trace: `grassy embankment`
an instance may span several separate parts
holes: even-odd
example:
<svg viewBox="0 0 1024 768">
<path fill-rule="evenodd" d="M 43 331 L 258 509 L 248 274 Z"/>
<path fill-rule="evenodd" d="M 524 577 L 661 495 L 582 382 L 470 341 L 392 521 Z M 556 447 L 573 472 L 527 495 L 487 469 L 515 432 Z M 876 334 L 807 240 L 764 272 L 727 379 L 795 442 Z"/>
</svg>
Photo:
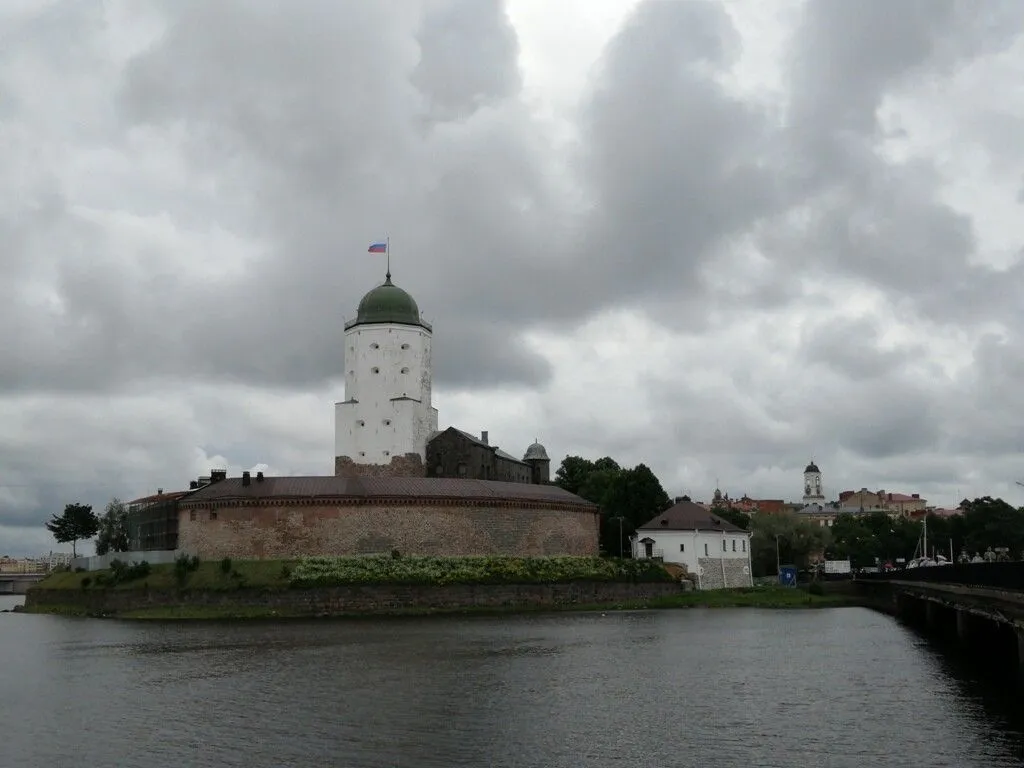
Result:
<svg viewBox="0 0 1024 768">
<path fill-rule="evenodd" d="M 226 592 L 248 589 L 281 591 L 333 586 L 364 585 L 533 584 L 582 581 L 613 582 L 629 581 L 650 582 L 672 581 L 672 576 L 654 562 L 592 558 L 482 558 L 354 557 L 350 558 L 310 558 L 289 561 L 271 560 L 196 562 L 109 571 L 56 573 L 38 584 L 34 589 L 67 592 L 69 599 L 65 605 L 51 599 L 31 610 L 77 616 L 88 612 L 77 595 L 108 590 Z M 799 608 L 844 604 L 846 599 L 838 595 L 813 595 L 801 590 L 761 587 L 746 589 L 680 593 L 672 596 L 604 605 L 563 605 L 556 609 L 585 610 L 615 610 L 653 608 L 728 607 Z M 232 605 L 213 606 L 154 606 L 118 613 L 123 618 L 195 619 L 204 618 L 282 618 L 302 615 L 299 610 Z M 437 610 L 409 608 L 390 613 L 413 614 L 433 613 Z M 456 613 L 490 613 L 501 609 L 467 608 Z"/>
</svg>

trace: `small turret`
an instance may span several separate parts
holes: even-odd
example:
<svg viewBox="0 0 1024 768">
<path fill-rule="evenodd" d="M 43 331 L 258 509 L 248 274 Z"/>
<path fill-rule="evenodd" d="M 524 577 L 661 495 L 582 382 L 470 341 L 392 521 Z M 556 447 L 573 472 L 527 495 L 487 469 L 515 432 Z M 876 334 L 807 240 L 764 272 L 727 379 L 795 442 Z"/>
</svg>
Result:
<svg viewBox="0 0 1024 768">
<path fill-rule="evenodd" d="M 550 459 L 544 446 L 536 439 L 527 449 L 522 460 L 529 465 L 531 469 L 531 482 L 534 484 L 548 484 L 550 481 Z"/>
</svg>

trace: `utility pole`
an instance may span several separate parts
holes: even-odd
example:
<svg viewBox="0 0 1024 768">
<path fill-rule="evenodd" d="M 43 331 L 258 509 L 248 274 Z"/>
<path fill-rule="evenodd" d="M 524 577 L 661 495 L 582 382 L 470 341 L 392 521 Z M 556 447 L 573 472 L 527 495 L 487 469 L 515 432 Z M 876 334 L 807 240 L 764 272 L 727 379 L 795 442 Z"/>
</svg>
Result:
<svg viewBox="0 0 1024 768">
<path fill-rule="evenodd" d="M 776 545 L 777 567 L 777 577 L 781 575 L 780 546 L 779 541 L 782 534 L 775 534 Z"/>
</svg>

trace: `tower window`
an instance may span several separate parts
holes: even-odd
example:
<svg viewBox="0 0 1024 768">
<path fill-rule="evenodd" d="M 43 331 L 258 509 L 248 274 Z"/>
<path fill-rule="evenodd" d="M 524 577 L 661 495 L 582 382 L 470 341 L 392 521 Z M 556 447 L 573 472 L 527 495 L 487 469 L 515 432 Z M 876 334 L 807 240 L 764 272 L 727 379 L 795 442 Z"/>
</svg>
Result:
<svg viewBox="0 0 1024 768">
<path fill-rule="evenodd" d="M 407 343 L 403 343 L 402 345 L 401 343 L 401 349 L 404 350 L 408 350 L 410 347 L 411 346 Z"/>
<path fill-rule="evenodd" d="M 404 367 L 399 371 L 403 374 L 408 374 L 410 369 L 408 367 Z"/>
<path fill-rule="evenodd" d="M 373 367 L 370 371 L 374 374 L 378 374 L 381 372 L 380 371 L 379 367 Z"/>
<path fill-rule="evenodd" d="M 365 451 L 360 451 L 358 456 L 365 457 Z"/>
<path fill-rule="evenodd" d="M 390 426 L 392 422 L 391 421 L 390 419 L 385 419 L 384 418 L 383 423 L 386 426 Z"/>
<path fill-rule="evenodd" d="M 371 343 L 370 348 L 373 349 L 377 349 L 379 348 L 379 344 L 375 342 L 373 343 Z"/>
<path fill-rule="evenodd" d="M 386 450 L 382 452 L 385 457 L 390 456 L 390 452 Z"/>
<path fill-rule="evenodd" d="M 365 426 L 365 421 L 363 420 L 357 420 L 356 425 L 357 423 L 357 426 L 361 427 Z"/>
</svg>

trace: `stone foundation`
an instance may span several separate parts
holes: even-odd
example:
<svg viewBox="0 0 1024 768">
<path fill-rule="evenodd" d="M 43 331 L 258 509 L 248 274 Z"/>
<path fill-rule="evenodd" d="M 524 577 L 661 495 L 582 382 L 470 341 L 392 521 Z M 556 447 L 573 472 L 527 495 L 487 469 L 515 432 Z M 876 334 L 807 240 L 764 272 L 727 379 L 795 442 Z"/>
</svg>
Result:
<svg viewBox="0 0 1024 768">
<path fill-rule="evenodd" d="M 426 473 L 422 458 L 418 453 L 409 453 L 404 455 L 391 457 L 391 464 L 365 464 L 356 462 L 347 456 L 336 456 L 335 461 L 335 476 L 354 477 L 425 477 Z"/>
<path fill-rule="evenodd" d="M 714 589 L 751 587 L 753 584 L 747 560 L 738 558 L 699 558 L 698 563 L 701 569 L 699 581 L 701 589 Z"/>
<path fill-rule="evenodd" d="M 181 509 L 179 520 L 179 546 L 205 559 L 236 558 L 240 559 L 289 558 L 320 555 L 335 556 L 399 552 L 406 555 L 458 556 L 463 555 L 503 555 L 528 557 L 558 555 L 598 556 L 599 521 L 596 509 L 548 503 L 504 502 L 500 503 L 414 500 L 400 504 L 344 502 L 309 502 L 281 500 L 257 505 L 218 503 Z"/>
<path fill-rule="evenodd" d="M 283 590 L 241 589 L 231 591 L 115 589 L 65 590 L 31 589 L 26 601 L 27 609 L 45 611 L 49 607 L 60 608 L 77 607 L 91 614 L 113 616 L 122 612 L 166 608 L 252 609 L 263 609 L 289 616 L 320 616 L 401 612 L 411 610 L 455 611 L 470 609 L 556 608 L 576 605 L 601 606 L 678 594 L 682 588 L 676 583 L 629 583 L 576 582 L 559 584 L 408 586 L 396 585 L 366 585 Z"/>
</svg>

